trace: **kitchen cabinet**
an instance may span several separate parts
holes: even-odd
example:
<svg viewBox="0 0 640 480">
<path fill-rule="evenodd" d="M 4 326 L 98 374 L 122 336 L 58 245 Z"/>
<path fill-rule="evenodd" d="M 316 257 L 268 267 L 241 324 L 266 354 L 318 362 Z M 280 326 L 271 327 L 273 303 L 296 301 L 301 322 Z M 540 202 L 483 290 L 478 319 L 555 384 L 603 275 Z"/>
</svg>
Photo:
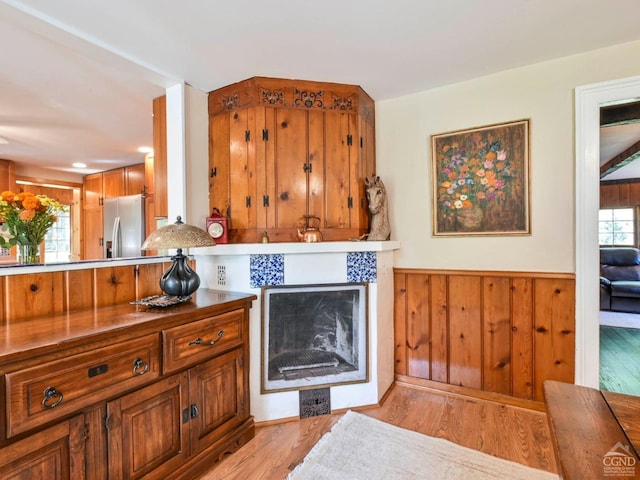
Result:
<svg viewBox="0 0 640 480">
<path fill-rule="evenodd" d="M 154 153 L 153 164 L 154 186 L 154 206 L 156 218 L 166 218 L 168 214 L 167 173 L 167 144 L 166 121 L 166 95 L 153 99 L 153 143 Z"/>
<path fill-rule="evenodd" d="M 128 303 L 26 319 L 0 328 L 0 342 L 7 347 L 0 355 L 0 369 L 4 385 L 0 429 L 0 479 L 18 478 L 51 479 L 191 479 L 224 455 L 235 450 L 254 436 L 254 426 L 249 407 L 248 344 L 248 313 L 255 295 L 213 291 L 200 289 L 191 301 L 166 309 L 149 309 Z"/>
<path fill-rule="evenodd" d="M 210 210 L 217 208 L 231 220 L 231 242 L 256 242 L 266 230 L 272 241 L 297 241 L 297 227 L 309 216 L 317 217 L 325 240 L 346 240 L 368 232 L 368 216 L 364 178 L 375 173 L 374 102 L 359 86 L 257 77 L 215 91 L 209 94 L 210 133 L 209 190 Z"/>
<path fill-rule="evenodd" d="M 124 169 L 125 195 L 133 195 L 146 193 L 145 182 L 145 163 L 142 163 L 125 167 Z"/>
<path fill-rule="evenodd" d="M 145 162 L 134 165 L 84 176 L 83 188 L 82 219 L 82 260 L 104 258 L 103 205 L 104 200 L 123 196 L 144 193 L 145 189 Z"/>
</svg>

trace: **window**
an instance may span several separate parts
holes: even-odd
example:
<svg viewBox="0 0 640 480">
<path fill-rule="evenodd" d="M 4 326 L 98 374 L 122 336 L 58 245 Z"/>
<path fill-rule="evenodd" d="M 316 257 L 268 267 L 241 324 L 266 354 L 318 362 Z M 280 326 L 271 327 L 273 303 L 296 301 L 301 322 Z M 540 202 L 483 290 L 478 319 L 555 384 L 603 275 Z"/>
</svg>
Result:
<svg viewBox="0 0 640 480">
<path fill-rule="evenodd" d="M 616 208 L 614 209 L 601 209 L 599 212 L 599 242 L 600 246 L 635 246 L 635 216 L 633 208 Z"/>
<path fill-rule="evenodd" d="M 69 212 L 58 213 L 58 219 L 47 233 L 45 237 L 45 260 L 47 263 L 54 262 L 68 262 L 71 258 L 71 233 L 70 216 Z"/>
</svg>

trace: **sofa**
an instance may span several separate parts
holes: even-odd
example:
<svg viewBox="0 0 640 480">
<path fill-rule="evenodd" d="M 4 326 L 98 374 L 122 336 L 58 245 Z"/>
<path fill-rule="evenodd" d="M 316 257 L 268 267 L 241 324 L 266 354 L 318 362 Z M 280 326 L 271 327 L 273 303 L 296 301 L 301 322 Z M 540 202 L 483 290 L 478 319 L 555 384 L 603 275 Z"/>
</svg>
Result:
<svg viewBox="0 0 640 480">
<path fill-rule="evenodd" d="M 640 250 L 631 247 L 600 248 L 600 310 L 640 313 Z"/>
</svg>

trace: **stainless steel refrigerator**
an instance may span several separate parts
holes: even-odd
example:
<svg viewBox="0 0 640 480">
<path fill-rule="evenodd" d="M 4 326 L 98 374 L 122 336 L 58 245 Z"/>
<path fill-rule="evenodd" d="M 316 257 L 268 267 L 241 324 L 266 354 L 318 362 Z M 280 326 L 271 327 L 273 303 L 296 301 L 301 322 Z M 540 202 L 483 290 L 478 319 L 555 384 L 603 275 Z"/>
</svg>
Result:
<svg viewBox="0 0 640 480">
<path fill-rule="evenodd" d="M 139 194 L 109 199 L 105 199 L 103 205 L 104 231 L 104 258 L 139 257 L 143 255 L 141 247 L 145 237 L 144 197 Z"/>
</svg>

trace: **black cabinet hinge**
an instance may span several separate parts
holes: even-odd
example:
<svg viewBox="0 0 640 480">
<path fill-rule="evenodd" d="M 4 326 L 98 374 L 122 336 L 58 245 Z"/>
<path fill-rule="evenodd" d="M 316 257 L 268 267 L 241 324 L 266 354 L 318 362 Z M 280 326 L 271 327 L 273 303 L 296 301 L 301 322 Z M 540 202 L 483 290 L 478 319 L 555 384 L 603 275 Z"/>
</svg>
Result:
<svg viewBox="0 0 640 480">
<path fill-rule="evenodd" d="M 353 138 L 351 134 L 348 134 L 347 137 L 347 145 L 350 146 L 353 144 Z"/>
<path fill-rule="evenodd" d="M 263 205 L 264 207 L 268 207 L 269 205 L 269 195 L 263 195 Z"/>
<path fill-rule="evenodd" d="M 348 208 L 353 208 L 353 197 L 349 196 L 348 199 L 348 205 L 347 203 Z"/>
<path fill-rule="evenodd" d="M 215 167 L 210 170 L 210 177 L 216 177 L 217 175 L 217 167 Z"/>
<path fill-rule="evenodd" d="M 305 163 L 303 166 L 303 171 L 306 173 L 312 173 L 312 164 L 310 163 Z"/>
<path fill-rule="evenodd" d="M 363 148 L 364 140 L 363 142 L 363 137 L 360 137 L 360 148 Z"/>
<path fill-rule="evenodd" d="M 268 141 L 269 137 L 269 133 L 268 129 L 263 129 L 262 132 L 262 140 L 264 141 Z"/>
<path fill-rule="evenodd" d="M 246 199 L 246 206 L 247 208 L 251 207 L 251 196 L 247 196 Z"/>
<path fill-rule="evenodd" d="M 250 141 L 250 130 L 246 130 L 245 133 L 245 141 L 248 142 Z"/>
</svg>

